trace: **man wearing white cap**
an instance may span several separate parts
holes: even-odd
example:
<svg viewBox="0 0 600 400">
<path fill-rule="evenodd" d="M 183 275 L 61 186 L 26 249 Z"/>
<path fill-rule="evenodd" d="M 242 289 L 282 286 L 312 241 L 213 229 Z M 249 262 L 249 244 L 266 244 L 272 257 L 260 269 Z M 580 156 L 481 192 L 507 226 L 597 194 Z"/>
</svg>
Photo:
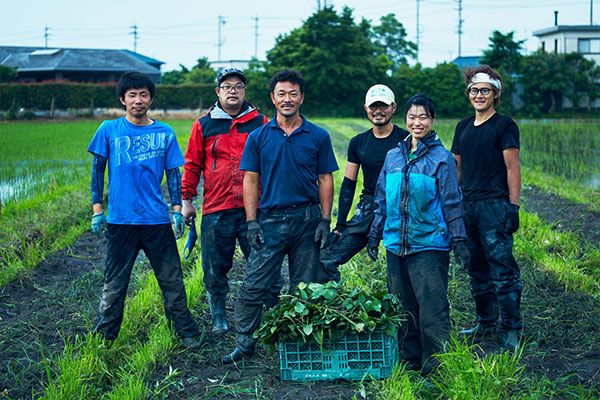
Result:
<svg viewBox="0 0 600 400">
<path fill-rule="evenodd" d="M 378 177 L 388 151 L 393 148 L 408 135 L 407 131 L 392 124 L 391 120 L 397 106 L 393 91 L 385 85 L 377 84 L 368 89 L 366 95 L 364 108 L 373 127 L 367 131 L 357 135 L 351 139 L 348 149 L 348 155 L 344 178 L 340 189 L 337 224 L 329 236 L 329 246 L 322 250 L 320 256 L 322 270 L 318 277 L 318 282 L 325 282 L 331 280 L 340 281 L 338 266 L 345 263 L 366 246 L 371 225 L 374 215 L 374 206 L 373 198 Z M 358 172 L 361 167 L 363 172 L 363 189 L 353 217 L 347 222 L 347 217 L 353 202 Z"/>
<path fill-rule="evenodd" d="M 521 185 L 519 158 L 519 129 L 511 118 L 499 114 L 495 111 L 502 89 L 502 77 L 488 65 L 467 70 L 465 76 L 467 87 L 466 93 L 475 111 L 475 115 L 458 123 L 451 148 L 457 161 L 458 177 L 463 193 L 464 219 L 471 256 L 468 272 L 471 280 L 471 290 L 475 300 L 477 319 L 477 325 L 473 328 L 458 333 L 476 337 L 490 336 L 495 332 L 500 308 L 503 346 L 516 351 L 520 346 L 520 331 L 522 327 L 520 304 L 522 286 L 519 267 L 512 254 L 513 234 L 519 227 L 519 201 Z"/>
</svg>

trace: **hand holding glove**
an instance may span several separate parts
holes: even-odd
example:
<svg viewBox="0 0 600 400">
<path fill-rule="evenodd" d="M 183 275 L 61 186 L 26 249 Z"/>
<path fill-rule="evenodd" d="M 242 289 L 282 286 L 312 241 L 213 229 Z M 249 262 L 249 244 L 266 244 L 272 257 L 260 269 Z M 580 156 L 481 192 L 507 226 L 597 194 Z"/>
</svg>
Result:
<svg viewBox="0 0 600 400">
<path fill-rule="evenodd" d="M 321 243 L 320 248 L 322 249 L 329 245 L 329 241 L 328 238 L 331 220 L 331 219 L 322 218 L 322 219 L 318 226 L 317 226 L 314 238 L 314 242 Z"/>
<path fill-rule="evenodd" d="M 177 239 L 181 238 L 183 236 L 185 229 L 185 225 L 184 218 L 181 212 L 177 211 L 173 211 L 172 221 L 173 223 L 173 227 L 176 240 Z"/>
<path fill-rule="evenodd" d="M 507 213 L 507 217 L 505 227 L 507 233 L 511 234 L 517 231 L 519 227 L 519 210 L 520 206 L 512 203 L 509 204 L 509 209 Z"/>
<path fill-rule="evenodd" d="M 466 243 L 466 241 L 462 240 L 458 240 L 452 243 L 452 247 L 455 259 L 460 264 L 462 268 L 468 268 L 470 261 L 471 255 L 470 257 L 470 252 Z"/>
<path fill-rule="evenodd" d="M 92 217 L 91 228 L 93 233 L 99 238 L 101 238 L 103 233 L 105 233 L 107 229 L 107 222 L 104 213 L 104 211 L 100 211 L 102 212 L 93 215 Z"/>
<path fill-rule="evenodd" d="M 378 252 L 380 240 L 378 239 L 369 238 L 368 242 L 367 243 L 367 252 L 370 259 L 374 262 L 377 260 L 378 256 Z"/>
<path fill-rule="evenodd" d="M 256 250 L 260 250 L 264 241 L 264 237 L 262 229 L 257 221 L 258 220 L 248 220 L 247 223 L 247 238 L 249 243 L 252 248 Z"/>
</svg>

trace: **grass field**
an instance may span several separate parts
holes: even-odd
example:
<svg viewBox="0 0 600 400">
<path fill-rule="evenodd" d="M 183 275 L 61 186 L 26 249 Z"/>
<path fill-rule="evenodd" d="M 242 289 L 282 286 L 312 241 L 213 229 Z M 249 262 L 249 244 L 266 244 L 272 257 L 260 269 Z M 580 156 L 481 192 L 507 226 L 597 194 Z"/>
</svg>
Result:
<svg viewBox="0 0 600 400">
<path fill-rule="evenodd" d="M 188 355 L 179 351 L 176 340 L 164 323 L 160 293 L 146 261 L 136 266 L 122 330 L 118 340 L 110 347 L 87 333 L 92 328 L 98 293 L 93 291 L 102 281 L 101 271 L 94 269 L 75 280 L 65 296 L 56 297 L 65 309 L 66 321 L 78 324 L 77 334 L 62 329 L 56 338 L 33 343 L 20 339 L 44 327 L 30 321 L 9 325 L 0 319 L 0 350 L 22 355 L 3 360 L 0 398 L 101 399 L 282 398 L 280 390 L 297 391 L 272 378 L 273 358 L 262 358 L 236 372 L 215 364 L 219 354 Z M 597 333 L 600 326 L 598 277 L 581 267 L 583 259 L 589 266 L 600 265 L 600 255 L 582 237 L 559 231 L 526 210 L 522 214 L 522 225 L 516 237 L 515 253 L 523 269 L 524 295 L 528 343 L 522 352 L 512 355 L 457 342 L 441 357 L 442 367 L 438 374 L 426 380 L 399 367 L 391 378 L 373 383 L 336 384 L 332 387 L 342 393 L 352 392 L 356 398 L 405 399 L 552 399 L 598 399 L 598 378 L 580 371 L 557 373 L 548 368 L 560 365 L 553 357 L 583 361 L 600 366 L 599 357 L 585 358 L 598 349 Z M 21 188 L 12 199 L 4 200 L 0 222 L 0 290 L 15 284 L 27 286 L 33 269 L 59 249 L 71 249 L 89 227 L 91 211 L 89 189 L 91 158 L 86 149 L 99 121 L 67 123 L 0 124 L 0 166 L 2 185 L 19 186 L 21 181 L 36 181 Z M 597 164 L 584 157 L 599 150 L 597 124 L 579 124 L 571 130 L 573 124 L 528 123 L 521 124 L 524 185 L 533 186 L 585 206 L 592 213 L 598 211 L 598 191 L 587 177 L 597 174 Z M 341 269 L 347 284 L 363 287 L 385 287 L 385 262 L 381 259 L 374 265 L 361 253 Z M 313 121 L 330 131 L 340 170 L 344 170 L 347 144 L 350 138 L 370 125 L 368 121 L 359 119 L 320 119 Z M 454 327 L 466 326 L 472 322 L 472 306 L 465 274 L 452 266 L 449 292 Z M 591 149 L 581 160 L 559 159 L 564 168 L 546 168 L 552 160 L 550 147 L 543 147 L 539 156 L 528 156 L 536 142 L 550 146 L 553 137 L 561 136 L 556 148 L 560 149 L 580 137 L 586 137 L 584 147 Z M 206 311 L 199 256 L 185 266 L 189 306 L 199 322 Z M 435 125 L 445 145 L 449 148 L 456 121 L 440 121 Z M 170 121 L 184 150 L 192 121 Z M 203 383 L 187 372 L 195 364 L 216 375 Z M 206 352 L 231 350 L 232 341 L 216 341 L 208 336 L 205 341 L 217 347 Z M 58 289 L 39 289 L 32 285 L 32 291 L 40 290 L 40 301 L 51 298 Z M 334 175 L 337 193 L 344 173 L 338 172 Z M 198 391 L 193 396 L 187 391 L 191 387 Z M 326 393 L 317 391 L 310 398 Z M 237 374 L 245 378 L 231 380 Z"/>
</svg>

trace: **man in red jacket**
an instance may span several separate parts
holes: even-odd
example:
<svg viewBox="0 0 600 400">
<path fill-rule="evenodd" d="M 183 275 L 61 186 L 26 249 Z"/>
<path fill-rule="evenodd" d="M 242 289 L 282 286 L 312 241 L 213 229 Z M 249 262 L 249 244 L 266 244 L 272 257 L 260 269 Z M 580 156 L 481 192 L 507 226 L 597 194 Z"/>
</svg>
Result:
<svg viewBox="0 0 600 400">
<path fill-rule="evenodd" d="M 268 122 L 267 118 L 258 112 L 254 106 L 244 100 L 246 89 L 246 78 L 241 70 L 234 68 L 226 68 L 218 74 L 216 92 L 218 99 L 206 114 L 194 122 L 185 157 L 186 162 L 182 179 L 182 194 L 183 198 L 182 213 L 186 223 L 193 223 L 196 213 L 192 200 L 196 196 L 201 174 L 204 178 L 201 231 L 201 251 L 205 285 L 211 312 L 214 333 L 227 331 L 225 308 L 226 298 L 229 288 L 227 274 L 231 269 L 237 239 L 242 251 L 247 258 L 251 252 L 247 239 L 247 229 L 242 187 L 244 174 L 239 168 L 242 154 L 249 132 Z"/>
</svg>

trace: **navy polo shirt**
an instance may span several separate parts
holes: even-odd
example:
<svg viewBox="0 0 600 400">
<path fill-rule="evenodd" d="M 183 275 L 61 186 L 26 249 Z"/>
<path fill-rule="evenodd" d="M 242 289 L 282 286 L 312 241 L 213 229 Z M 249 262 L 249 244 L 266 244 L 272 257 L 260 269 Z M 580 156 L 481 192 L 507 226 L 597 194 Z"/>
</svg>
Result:
<svg viewBox="0 0 600 400">
<path fill-rule="evenodd" d="M 318 175 L 330 173 L 338 169 L 331 142 L 328 132 L 308 121 L 302 116 L 302 125 L 288 136 L 278 125 L 275 117 L 266 124 L 256 129 L 250 133 L 245 145 L 240 167 L 241 170 L 259 173 L 261 189 L 260 207 L 264 210 L 288 207 L 308 202 L 319 203 L 318 186 Z"/>
</svg>

